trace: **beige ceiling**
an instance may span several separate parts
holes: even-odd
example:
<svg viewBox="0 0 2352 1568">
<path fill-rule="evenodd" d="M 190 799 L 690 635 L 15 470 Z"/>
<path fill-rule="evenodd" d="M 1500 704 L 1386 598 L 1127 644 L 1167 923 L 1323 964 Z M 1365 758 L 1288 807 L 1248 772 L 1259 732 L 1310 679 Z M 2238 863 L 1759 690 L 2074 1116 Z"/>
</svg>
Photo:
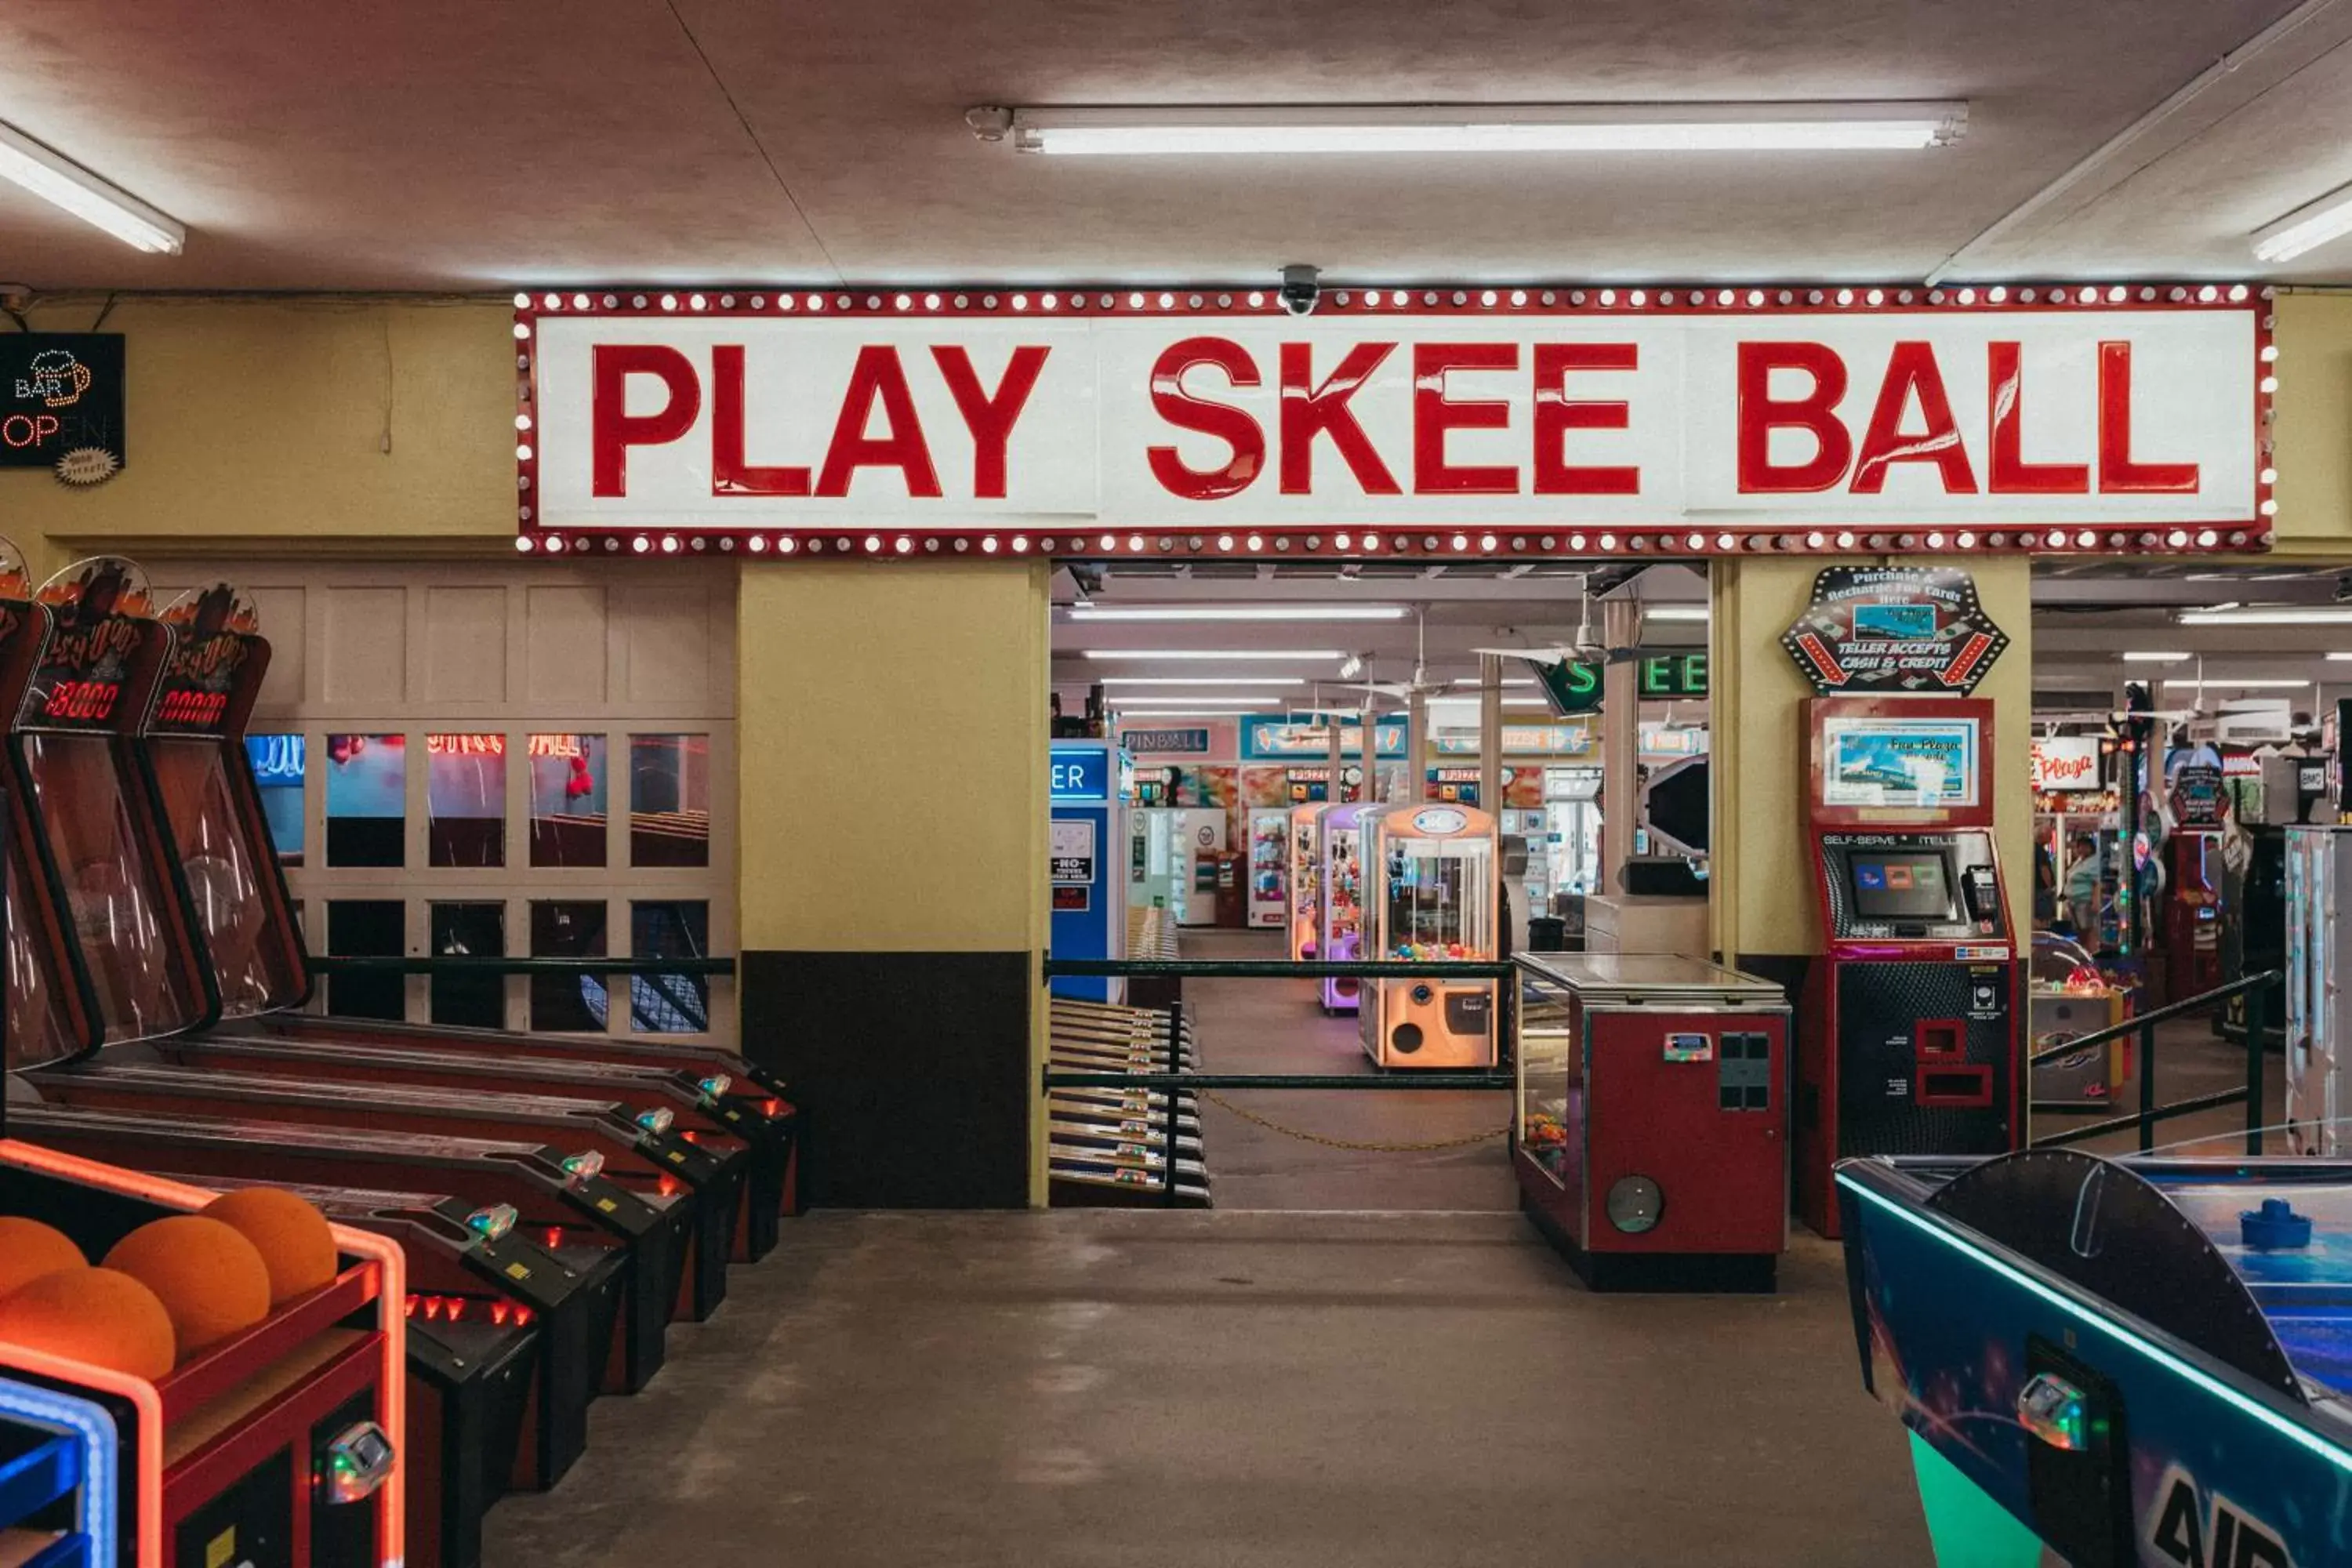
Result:
<svg viewBox="0 0 2352 1568">
<path fill-rule="evenodd" d="M 1918 278 L 2291 7 L 2277 0 L 403 0 L 396 4 L 12 0 L 0 6 L 0 115 L 189 224 L 184 257 L 146 258 L 0 185 L 0 281 L 66 288 L 474 289 L 571 280 L 1251 279 L 1303 260 L 1336 279 Z M 1171 162 L 1030 158 L 973 142 L 961 121 L 970 104 L 1841 98 L 1965 98 L 1971 122 L 1957 147 L 1922 154 Z M 2251 275 L 2246 232 L 2352 178 L 2352 5 L 2331 5 L 1969 258 L 1971 277 Z M 2282 276 L 2352 279 L 2352 239 Z"/>
</svg>

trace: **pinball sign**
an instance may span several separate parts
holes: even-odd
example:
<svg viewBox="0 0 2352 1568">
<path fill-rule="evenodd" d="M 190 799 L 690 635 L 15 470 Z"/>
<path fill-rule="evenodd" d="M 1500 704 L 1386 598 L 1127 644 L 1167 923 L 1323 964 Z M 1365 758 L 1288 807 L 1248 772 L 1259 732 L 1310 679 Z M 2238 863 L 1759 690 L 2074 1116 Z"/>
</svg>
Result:
<svg viewBox="0 0 2352 1568">
<path fill-rule="evenodd" d="M 922 289 L 797 292 L 596 290 L 516 296 L 518 518 L 524 551 L 850 555 L 1706 555 L 1774 552 L 2252 549 L 2268 543 L 2275 479 L 2260 436 L 2270 398 L 2268 303 L 2246 286 L 2102 286 L 2068 289 L 1377 289 L 1327 291 L 1312 316 L 1293 317 L 1265 290 Z"/>
<path fill-rule="evenodd" d="M 1982 609 L 1971 575 L 1955 568 L 1836 566 L 1818 574 L 1807 610 L 1780 640 L 1814 689 L 1824 695 L 1870 693 L 1967 695 L 2008 645 L 2008 637 Z"/>
</svg>

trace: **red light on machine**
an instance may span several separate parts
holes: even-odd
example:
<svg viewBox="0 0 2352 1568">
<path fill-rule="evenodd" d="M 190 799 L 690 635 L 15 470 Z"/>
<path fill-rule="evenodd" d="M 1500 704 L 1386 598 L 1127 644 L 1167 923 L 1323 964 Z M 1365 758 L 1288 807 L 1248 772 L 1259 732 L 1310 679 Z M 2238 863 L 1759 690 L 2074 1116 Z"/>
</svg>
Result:
<svg viewBox="0 0 2352 1568">
<path fill-rule="evenodd" d="M 562 1245 L 563 1233 L 560 1226 L 549 1226 L 544 1238 L 545 1246 L 551 1250 L 556 1249 Z"/>
<path fill-rule="evenodd" d="M 781 1115 L 784 1108 L 781 1100 L 771 1099 L 761 1101 L 762 1114 L 772 1119 Z"/>
<path fill-rule="evenodd" d="M 682 1189 L 682 1184 L 676 1177 L 665 1174 L 659 1178 L 657 1184 L 658 1194 L 665 1198 L 675 1197 Z"/>
<path fill-rule="evenodd" d="M 404 1297 L 404 1317 L 414 1319 L 420 1304 L 420 1298 L 413 1293 Z"/>
<path fill-rule="evenodd" d="M 514 1310 L 514 1321 L 517 1326 L 530 1326 L 535 1320 L 535 1311 L 526 1307 L 517 1306 Z"/>
</svg>

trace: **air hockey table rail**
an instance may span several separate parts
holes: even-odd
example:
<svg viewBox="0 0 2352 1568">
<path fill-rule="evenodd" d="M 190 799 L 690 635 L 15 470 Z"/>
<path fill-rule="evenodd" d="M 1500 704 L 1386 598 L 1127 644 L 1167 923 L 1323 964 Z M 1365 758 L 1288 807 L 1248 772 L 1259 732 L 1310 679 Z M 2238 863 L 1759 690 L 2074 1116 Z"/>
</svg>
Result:
<svg viewBox="0 0 2352 1568">
<path fill-rule="evenodd" d="M 2046 1148 L 1978 1160 L 1887 1157 L 1844 1161 L 1835 1170 L 1853 1313 L 1864 1386 L 1907 1427 L 1924 1507 L 1941 1568 L 2032 1568 L 2055 1559 L 2075 1568 L 2303 1568 L 2352 1563 L 2352 1161 L 2144 1156 L 2112 1159 Z"/>
</svg>

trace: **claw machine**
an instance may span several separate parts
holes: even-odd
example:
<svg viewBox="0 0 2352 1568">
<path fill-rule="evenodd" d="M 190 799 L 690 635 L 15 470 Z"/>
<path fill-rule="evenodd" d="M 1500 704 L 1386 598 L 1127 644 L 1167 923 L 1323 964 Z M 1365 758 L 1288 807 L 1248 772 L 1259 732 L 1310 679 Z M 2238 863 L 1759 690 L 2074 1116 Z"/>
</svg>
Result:
<svg viewBox="0 0 2352 1568">
<path fill-rule="evenodd" d="M 1493 961 L 1497 952 L 1499 837 L 1494 815 L 1460 805 L 1402 804 L 1367 810 L 1361 820 L 1363 950 L 1371 957 L 1414 961 Z M 1414 977 L 1373 981 L 1360 1012 L 1360 1039 L 1370 1058 L 1382 1068 L 1490 1068 L 1497 1061 L 1495 982 Z"/>
<path fill-rule="evenodd" d="M 1360 818 L 1374 807 L 1359 803 L 1323 807 L 1318 818 L 1320 864 L 1317 943 L 1319 955 L 1335 963 L 1363 958 L 1361 943 L 1361 894 Z M 1358 1011 L 1360 983 L 1353 977 L 1326 976 L 1321 982 L 1321 1005 L 1327 1015 Z"/>
<path fill-rule="evenodd" d="M 1254 809 L 1247 814 L 1248 925 L 1253 928 L 1279 929 L 1287 923 L 1289 906 L 1291 811 L 1286 808 Z"/>
<path fill-rule="evenodd" d="M 1289 883 L 1288 955 L 1293 962 L 1313 959 L 1317 953 L 1321 900 L 1321 842 L 1318 823 L 1324 808 L 1321 805 L 1304 805 L 1292 807 L 1288 822 Z"/>
</svg>

